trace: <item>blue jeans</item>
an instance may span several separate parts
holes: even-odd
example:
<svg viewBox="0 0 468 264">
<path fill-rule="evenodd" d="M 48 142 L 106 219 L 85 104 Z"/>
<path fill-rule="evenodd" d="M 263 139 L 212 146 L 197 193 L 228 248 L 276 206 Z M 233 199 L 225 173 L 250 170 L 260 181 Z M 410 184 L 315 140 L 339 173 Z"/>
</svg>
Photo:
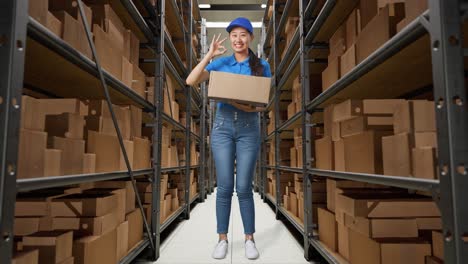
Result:
<svg viewBox="0 0 468 264">
<path fill-rule="evenodd" d="M 258 113 L 253 112 L 251 113 L 245 112 L 225 103 L 217 112 L 215 118 L 211 136 L 211 146 L 216 168 L 217 180 L 216 212 L 217 222 L 217 234 L 227 234 L 229 223 L 232 197 L 234 189 L 234 166 L 236 162 L 236 188 L 245 234 L 251 234 L 255 233 L 255 213 L 252 186 L 252 182 L 260 144 L 260 134 Z"/>
</svg>

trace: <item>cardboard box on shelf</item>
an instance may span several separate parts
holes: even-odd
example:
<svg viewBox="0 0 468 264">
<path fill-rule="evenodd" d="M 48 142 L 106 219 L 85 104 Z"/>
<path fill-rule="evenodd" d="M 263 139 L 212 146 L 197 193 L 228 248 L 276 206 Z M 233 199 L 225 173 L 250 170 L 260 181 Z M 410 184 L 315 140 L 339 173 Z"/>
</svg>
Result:
<svg viewBox="0 0 468 264">
<path fill-rule="evenodd" d="M 336 194 L 336 210 L 341 210 L 345 213 L 353 217 L 386 218 L 401 218 L 424 217 L 436 217 L 440 216 L 439 210 L 432 200 L 418 196 L 417 198 L 412 196 L 406 197 L 402 194 L 389 194 L 385 195 L 382 193 L 345 193 L 345 194 Z"/>
<path fill-rule="evenodd" d="M 176 101 L 172 101 L 171 103 L 172 117 L 175 121 L 179 122 L 180 121 L 179 118 L 180 111 L 179 110 L 179 105 Z"/>
<path fill-rule="evenodd" d="M 396 26 L 404 17 L 404 3 L 393 3 L 383 7 L 371 21 L 364 27 L 359 36 L 357 42 L 357 63 L 360 63 L 389 40 L 396 32 Z M 362 24 L 365 25 L 365 19 L 363 10 L 367 10 L 369 8 L 365 7 L 361 11 Z M 363 7 L 361 1 L 361 8 Z"/>
<path fill-rule="evenodd" d="M 346 49 L 351 49 L 355 43 L 357 38 L 360 33 L 361 29 L 361 23 L 360 10 L 356 8 L 349 15 L 346 21 Z"/>
<path fill-rule="evenodd" d="M 337 223 L 338 241 L 338 248 L 337 252 L 343 257 L 347 260 L 349 260 L 349 229 L 345 225 L 341 223 Z"/>
<path fill-rule="evenodd" d="M 436 171 L 437 166 L 436 149 L 432 147 L 423 147 L 419 148 L 412 148 L 412 176 L 416 178 L 436 179 L 438 178 L 437 169 Z"/>
<path fill-rule="evenodd" d="M 134 146 L 133 165 L 132 169 L 135 170 L 146 169 L 151 168 L 151 143 L 148 139 L 144 139 L 136 137 L 134 137 L 133 140 Z"/>
<path fill-rule="evenodd" d="M 79 21 L 81 25 L 83 21 L 80 15 L 78 6 L 69 1 L 53 0 L 49 0 L 49 9 L 53 11 L 65 11 Z M 91 26 L 92 22 L 92 10 L 88 5 L 84 4 L 83 6 L 85 15 L 87 19 L 87 21 L 86 19 L 87 24 Z"/>
<path fill-rule="evenodd" d="M 249 76 L 213 71 L 210 74 L 210 87 L 208 90 L 208 96 L 213 99 L 224 100 L 235 100 L 239 102 L 264 105 L 264 104 L 268 104 L 271 84 L 271 79 L 266 77 Z"/>
<path fill-rule="evenodd" d="M 84 174 L 88 174 L 95 173 L 96 171 L 96 154 L 90 153 L 85 153 L 83 157 L 83 172 Z"/>
<path fill-rule="evenodd" d="M 122 76 L 121 80 L 123 84 L 129 88 L 133 87 L 132 86 L 132 82 L 134 77 L 133 75 L 133 71 L 134 65 L 128 61 L 127 57 L 123 56 L 122 59 L 122 71 L 121 76 Z M 145 87 L 145 93 L 146 91 L 146 85 Z M 143 95 L 146 96 L 146 94 Z"/>
<path fill-rule="evenodd" d="M 348 49 L 340 58 L 340 75 L 343 76 L 350 72 L 356 65 L 356 46 L 354 45 L 348 48 Z"/>
<path fill-rule="evenodd" d="M 336 104 L 333 108 L 332 121 L 335 122 L 340 122 L 355 118 L 362 115 L 362 101 L 360 100 L 356 100 L 350 99 L 338 104 Z"/>
<path fill-rule="evenodd" d="M 333 141 L 337 141 L 341 140 L 341 123 L 339 122 L 332 122 L 331 126 L 332 140 Z"/>
<path fill-rule="evenodd" d="M 345 138 L 344 139 L 345 161 L 347 171 L 352 172 L 378 174 L 382 174 L 383 170 L 382 157 L 382 137 L 391 134 L 391 132 L 381 131 L 367 131 L 363 133 Z"/>
<path fill-rule="evenodd" d="M 47 20 L 48 6 L 48 0 L 36 0 L 29 4 L 29 9 L 28 11 L 29 15 L 43 25 L 46 25 Z"/>
<path fill-rule="evenodd" d="M 299 23 L 299 17 L 292 16 L 294 17 L 288 17 L 285 27 L 285 32 L 286 34 L 290 32 L 291 31 L 295 31 Z"/>
<path fill-rule="evenodd" d="M 12 258 L 12 264 L 38 264 L 39 262 L 39 250 L 35 249 L 33 250 L 19 251 L 15 251 Z"/>
<path fill-rule="evenodd" d="M 23 95 L 21 105 L 22 105 L 21 110 L 21 128 L 30 130 L 39 131 L 44 131 L 45 127 L 45 115 L 43 114 L 43 110 L 42 105 L 39 100 L 29 96 Z"/>
<path fill-rule="evenodd" d="M 329 41 L 330 53 L 328 59 L 330 61 L 332 61 L 338 58 L 343 54 L 346 49 L 346 23 L 343 23 L 335 32 L 331 37 Z"/>
<path fill-rule="evenodd" d="M 179 198 L 177 197 L 175 197 L 171 199 L 171 211 L 174 212 L 178 209 L 179 209 L 180 205 L 179 204 Z"/>
<path fill-rule="evenodd" d="M 361 30 L 365 28 L 370 21 L 377 15 L 378 11 L 378 2 L 375 0 L 360 0 L 359 7 L 359 12 L 361 20 Z"/>
<path fill-rule="evenodd" d="M 84 127 L 85 122 L 83 116 L 73 113 L 65 113 L 57 115 L 47 115 L 45 119 L 45 130 L 48 134 L 49 138 L 54 136 L 74 139 L 83 139 L 83 135 Z"/>
<path fill-rule="evenodd" d="M 389 116 L 393 115 L 396 108 L 396 107 L 405 102 L 405 100 L 399 99 L 366 99 L 362 101 L 363 110 L 363 114 L 368 115 L 389 115 Z"/>
<path fill-rule="evenodd" d="M 73 244 L 73 255 L 75 258 L 75 264 L 101 263 L 106 264 L 113 264 L 117 262 L 116 258 L 117 254 L 117 249 L 118 245 L 116 228 L 115 229 L 105 234 L 100 236 L 86 236 L 76 239 Z"/>
<path fill-rule="evenodd" d="M 350 262 L 352 263 L 369 264 L 411 263 L 424 264 L 425 256 L 430 255 L 431 251 L 430 244 L 418 239 L 409 239 L 395 238 L 374 240 L 366 237 L 350 229 L 349 234 L 350 244 L 349 242 Z"/>
<path fill-rule="evenodd" d="M 324 137 L 321 139 L 319 139 L 315 141 L 315 148 L 316 154 L 315 152 L 316 162 L 316 168 L 320 169 L 329 170 L 333 170 L 334 168 L 334 160 L 333 143 L 330 137 Z"/>
<path fill-rule="evenodd" d="M 420 230 L 441 230 L 442 228 L 442 221 L 440 217 L 425 217 L 423 218 L 416 218 L 417 223 L 419 231 Z"/>
<path fill-rule="evenodd" d="M 53 149 L 45 149 L 44 154 L 44 176 L 59 176 L 63 175 L 63 172 L 61 168 L 61 158 L 62 152 L 61 150 Z"/>
<path fill-rule="evenodd" d="M 329 211 L 335 212 L 335 202 L 336 194 L 342 193 L 342 188 L 347 188 L 345 189 L 354 188 L 376 187 L 376 185 L 372 185 L 367 183 L 351 181 L 346 180 L 326 179 L 327 207 Z"/>
<path fill-rule="evenodd" d="M 290 163 L 291 161 L 290 166 L 293 167 L 297 167 L 297 152 L 296 148 L 291 148 L 290 151 Z"/>
<path fill-rule="evenodd" d="M 302 166 L 303 168 L 303 148 L 304 147 L 300 146 L 296 148 L 297 152 L 297 167 L 301 168 Z"/>
<path fill-rule="evenodd" d="M 333 111 L 334 105 L 333 104 L 326 106 L 324 109 L 324 136 L 332 136 L 332 131 L 333 115 Z"/>
<path fill-rule="evenodd" d="M 126 221 L 128 221 L 129 228 L 128 231 L 129 231 L 128 236 L 128 249 L 130 249 L 134 247 L 138 242 L 142 240 L 143 236 L 143 221 L 141 213 L 139 209 L 136 209 L 130 213 L 126 215 Z"/>
<path fill-rule="evenodd" d="M 82 116 L 88 115 L 88 105 L 83 102 L 77 99 L 38 99 L 40 104 L 41 109 L 41 113 L 45 115 L 57 115 L 65 113 L 69 113 L 78 114 Z"/>
<path fill-rule="evenodd" d="M 288 194 L 284 194 L 286 195 L 283 195 L 283 207 L 288 211 L 290 211 L 291 210 L 290 205 L 290 201 L 289 201 L 290 199 Z"/>
<path fill-rule="evenodd" d="M 45 26 L 56 35 L 59 37 L 62 36 L 63 29 L 63 25 L 61 21 L 57 18 L 50 12 L 47 12 L 47 18 Z"/>
<path fill-rule="evenodd" d="M 127 254 L 128 250 L 128 244 L 129 226 L 129 222 L 125 221 L 118 226 L 116 230 L 117 241 L 116 256 L 116 260 L 119 261 Z"/>
<path fill-rule="evenodd" d="M 302 224 L 303 222 L 304 224 L 304 198 L 302 197 L 298 199 L 298 217 Z"/>
<path fill-rule="evenodd" d="M 108 172 L 127 169 L 125 165 L 123 154 L 120 147 L 117 137 L 112 135 L 108 135 L 100 133 L 93 131 L 89 131 L 88 136 L 87 148 L 88 152 L 96 154 L 96 172 Z M 134 146 L 132 141 L 124 140 L 124 144 L 131 165 L 133 162 L 133 158 Z"/>
<path fill-rule="evenodd" d="M 393 128 L 392 123 L 393 125 L 393 117 L 367 116 L 361 116 L 355 118 L 344 121 L 340 123 L 341 137 L 347 137 L 355 135 L 360 134 L 367 130 L 376 130 L 391 131 Z"/>
<path fill-rule="evenodd" d="M 142 109 L 136 106 L 131 105 L 130 108 L 131 127 L 130 132 L 130 137 L 132 140 L 135 136 L 141 138 L 142 136 L 142 127 L 143 123 L 142 119 L 143 119 Z"/>
<path fill-rule="evenodd" d="M 51 215 L 55 217 L 69 217 L 98 216 L 102 216 L 107 214 L 113 211 L 117 207 L 118 203 L 117 196 L 113 194 L 73 194 L 53 199 L 51 203 Z"/>
<path fill-rule="evenodd" d="M 23 236 L 33 234 L 40 231 L 53 231 L 52 224 L 52 217 L 48 216 L 32 216 L 30 217 L 15 217 L 14 224 L 14 236 Z"/>
<path fill-rule="evenodd" d="M 333 60 L 329 61 L 327 68 L 322 72 L 322 91 L 326 90 L 330 87 L 336 82 L 340 79 L 340 58 L 338 57 Z"/>
<path fill-rule="evenodd" d="M 140 42 L 137 36 L 130 30 L 126 30 L 125 33 L 125 43 L 124 48 L 125 50 L 129 50 L 129 61 L 133 64 L 137 64 L 140 62 L 139 61 Z"/>
<path fill-rule="evenodd" d="M 63 28 L 62 34 L 60 37 L 71 46 L 80 52 L 85 56 L 89 58 L 92 58 L 91 50 L 88 44 L 85 31 L 81 22 L 76 19 L 67 12 L 65 11 L 52 11 L 54 16 L 62 22 Z"/>
<path fill-rule="evenodd" d="M 79 218 L 63 217 L 57 217 L 53 218 L 53 226 L 52 224 L 54 230 L 71 230 L 78 231 L 83 234 L 90 235 L 94 235 L 98 236 L 108 232 L 114 229 L 119 225 L 117 215 L 117 211 L 114 211 L 103 216 L 95 217 L 83 217 Z"/>
<path fill-rule="evenodd" d="M 337 224 L 335 220 L 335 215 L 331 212 L 325 209 L 318 208 L 318 225 L 319 239 L 333 251 L 337 251 L 338 247 L 338 235 Z"/>
<path fill-rule="evenodd" d="M 424 132 L 436 132 L 435 115 L 435 111 L 434 102 L 430 101 L 422 100 L 415 100 L 413 101 L 406 101 L 400 104 L 395 108 L 394 117 L 394 133 L 397 134 L 401 133 Z"/>
<path fill-rule="evenodd" d="M 75 260 L 73 256 L 70 257 L 63 261 L 59 263 L 56 264 L 74 264 L 75 262 Z"/>
<path fill-rule="evenodd" d="M 57 137 L 52 137 L 51 141 L 53 149 L 58 149 L 62 151 L 61 160 L 61 168 L 64 175 L 75 174 L 79 174 L 83 173 L 83 159 L 85 151 L 85 141 L 80 139 L 73 139 Z"/>
<path fill-rule="evenodd" d="M 39 253 L 38 257 L 39 263 L 52 263 L 54 264 L 63 261 L 72 256 L 73 233 L 70 231 L 42 231 L 26 236 L 24 236 L 22 242 L 24 250 L 31 250 L 38 249 Z"/>
<path fill-rule="evenodd" d="M 122 79 L 122 60 L 123 52 L 118 46 L 114 44 L 109 36 L 98 24 L 94 24 L 93 27 L 94 43 L 102 66 L 108 73 L 112 75 L 119 80 Z"/>
<path fill-rule="evenodd" d="M 411 151 L 412 147 L 410 141 L 409 134 L 404 133 L 391 136 L 383 137 L 382 141 L 383 163 L 384 175 L 403 176 L 408 176 L 408 177 L 412 175 L 411 156 Z"/>
<path fill-rule="evenodd" d="M 24 129 L 21 129 L 20 132 L 18 162 L 18 178 L 30 178 L 43 177 L 45 170 L 45 158 L 44 153 L 46 149 L 47 143 L 47 133 L 43 132 Z"/>
<path fill-rule="evenodd" d="M 435 132 L 415 132 L 414 135 L 414 146 L 417 148 L 430 147 L 437 148 L 437 133 Z"/>
<path fill-rule="evenodd" d="M 103 181 L 99 182 L 95 182 L 95 188 L 105 188 L 124 189 L 126 190 L 125 195 L 126 195 L 125 202 L 126 200 L 125 207 L 125 213 L 127 214 L 131 212 L 135 209 L 135 193 L 131 181 Z M 166 181 L 166 186 L 167 184 L 167 179 Z M 164 178 L 163 176 L 162 179 Z"/>
<path fill-rule="evenodd" d="M 333 142 L 334 165 L 333 167 L 335 171 L 346 171 L 345 152 L 344 145 L 344 141 L 342 140 L 337 141 Z"/>
<path fill-rule="evenodd" d="M 434 256 L 440 259 L 444 259 L 444 238 L 442 232 L 438 231 L 433 231 L 432 234 L 432 248 L 433 256 Z"/>
<path fill-rule="evenodd" d="M 428 1 L 422 0 L 409 0 L 405 1 L 405 16 L 409 23 L 420 15 L 426 10 L 428 9 Z"/>
<path fill-rule="evenodd" d="M 133 78 L 131 87 L 136 93 L 142 97 L 146 96 L 145 95 L 146 80 L 145 79 L 145 73 L 139 68 L 138 63 L 134 64 L 133 65 Z"/>
<path fill-rule="evenodd" d="M 166 217 L 170 216 L 172 211 L 172 195 L 170 194 L 166 194 L 164 199 L 165 205 L 165 211 L 166 209 L 165 213 Z M 193 196 L 193 193 L 190 194 Z"/>
<path fill-rule="evenodd" d="M 292 215 L 297 216 L 298 216 L 298 201 L 297 194 L 293 192 L 290 192 L 289 202 L 290 204 L 290 211 Z"/>
<path fill-rule="evenodd" d="M 393 219 L 372 219 L 360 217 L 354 217 L 344 214 L 344 222 L 345 226 L 363 235 L 370 238 L 389 238 L 393 237 L 398 238 L 414 238 L 418 237 L 418 231 L 417 222 L 415 218 L 400 219 L 397 218 Z"/>
</svg>

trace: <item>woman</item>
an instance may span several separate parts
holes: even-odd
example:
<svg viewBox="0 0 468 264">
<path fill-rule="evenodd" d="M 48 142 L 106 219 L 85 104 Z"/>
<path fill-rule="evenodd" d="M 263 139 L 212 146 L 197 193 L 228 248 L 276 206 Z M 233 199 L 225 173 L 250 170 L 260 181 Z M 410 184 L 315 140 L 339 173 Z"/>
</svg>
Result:
<svg viewBox="0 0 468 264">
<path fill-rule="evenodd" d="M 227 255 L 228 247 L 227 237 L 231 207 L 232 196 L 234 189 L 234 165 L 236 161 L 236 188 L 245 234 L 245 254 L 248 259 L 257 259 L 259 254 L 256 248 L 253 235 L 255 231 L 255 214 L 252 187 L 252 183 L 260 142 L 260 136 L 258 112 L 264 109 L 231 101 L 227 103 L 217 103 L 217 111 L 211 136 L 211 146 L 216 165 L 217 183 L 216 209 L 217 223 L 217 232 L 219 236 L 219 241 L 214 250 L 212 257 L 216 259 L 223 259 Z M 216 71 L 228 72 L 238 74 L 271 77 L 270 67 L 267 62 L 256 57 L 249 46 L 254 37 L 252 24 L 248 19 L 240 17 L 232 21 L 227 29 L 234 55 L 220 58 L 209 63 L 211 59 L 225 53 L 226 49 L 222 44 L 227 38 L 220 40 L 220 35 L 213 38 L 209 51 L 200 63 L 195 67 L 186 80 L 187 84 L 192 86 L 209 79 L 209 71 Z"/>
</svg>

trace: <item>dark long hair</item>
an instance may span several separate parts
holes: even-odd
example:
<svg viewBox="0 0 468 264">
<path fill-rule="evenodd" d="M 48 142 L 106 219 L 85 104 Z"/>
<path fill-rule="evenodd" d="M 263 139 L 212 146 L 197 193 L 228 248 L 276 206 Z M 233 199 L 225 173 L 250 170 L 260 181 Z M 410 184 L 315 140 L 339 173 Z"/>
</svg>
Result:
<svg viewBox="0 0 468 264">
<path fill-rule="evenodd" d="M 251 75 L 254 76 L 263 76 L 264 74 L 264 68 L 260 60 L 250 48 L 249 49 L 249 64 L 251 71 Z"/>
</svg>

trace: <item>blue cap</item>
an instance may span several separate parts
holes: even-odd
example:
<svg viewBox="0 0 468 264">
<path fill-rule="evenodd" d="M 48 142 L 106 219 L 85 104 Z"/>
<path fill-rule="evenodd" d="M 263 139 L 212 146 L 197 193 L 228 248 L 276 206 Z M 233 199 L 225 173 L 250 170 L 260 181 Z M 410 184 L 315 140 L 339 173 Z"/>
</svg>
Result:
<svg viewBox="0 0 468 264">
<path fill-rule="evenodd" d="M 238 17 L 232 21 L 226 29 L 228 33 L 229 32 L 230 33 L 233 28 L 237 27 L 241 27 L 245 29 L 251 34 L 253 34 L 253 28 L 252 24 L 249 19 L 242 17 Z"/>
</svg>

